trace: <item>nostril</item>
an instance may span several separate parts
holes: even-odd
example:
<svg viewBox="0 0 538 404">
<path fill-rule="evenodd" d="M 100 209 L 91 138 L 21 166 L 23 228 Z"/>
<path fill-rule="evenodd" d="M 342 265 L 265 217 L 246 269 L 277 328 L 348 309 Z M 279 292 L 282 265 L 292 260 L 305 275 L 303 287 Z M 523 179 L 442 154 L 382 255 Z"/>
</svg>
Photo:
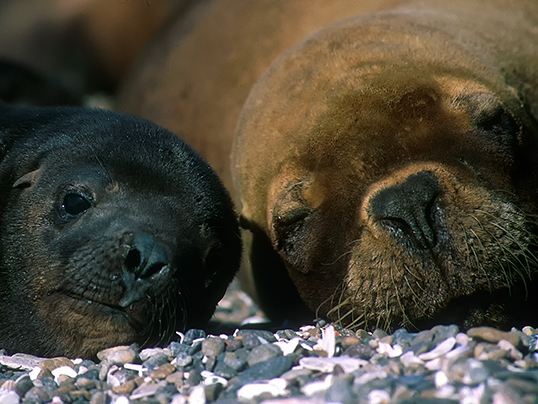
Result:
<svg viewBox="0 0 538 404">
<path fill-rule="evenodd" d="M 136 279 L 144 279 L 149 278 L 158 273 L 164 268 L 168 266 L 170 260 L 170 256 L 166 247 L 151 237 L 146 235 L 138 235 L 134 238 L 134 242 L 131 246 L 124 260 L 124 270 L 134 275 Z"/>
<path fill-rule="evenodd" d="M 166 265 L 167 264 L 161 263 L 154 263 L 156 264 L 148 265 L 144 270 L 144 271 L 139 274 L 140 278 L 148 278 L 160 272 Z"/>
<path fill-rule="evenodd" d="M 136 270 L 140 267 L 141 263 L 141 257 L 140 252 L 136 249 L 131 249 L 127 255 L 125 259 L 125 265 L 126 269 L 132 272 L 136 272 Z"/>
</svg>

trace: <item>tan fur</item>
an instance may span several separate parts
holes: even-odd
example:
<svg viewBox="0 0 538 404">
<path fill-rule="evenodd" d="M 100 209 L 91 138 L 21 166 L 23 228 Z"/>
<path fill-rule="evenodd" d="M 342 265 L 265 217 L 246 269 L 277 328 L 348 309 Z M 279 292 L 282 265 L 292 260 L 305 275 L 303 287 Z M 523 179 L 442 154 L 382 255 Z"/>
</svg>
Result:
<svg viewBox="0 0 538 404">
<path fill-rule="evenodd" d="M 411 2 L 391 11 L 359 17 L 330 26 L 306 39 L 275 62 L 253 89 L 243 111 L 234 148 L 233 168 L 241 205 L 243 223 L 258 239 L 273 245 L 304 302 L 320 314 L 349 325 L 372 327 L 412 326 L 438 316 L 451 307 L 452 302 L 486 293 L 492 299 L 496 294 L 524 289 L 529 296 L 535 294 L 537 263 L 532 252 L 537 242 L 533 231 L 538 181 L 537 149 L 538 82 L 538 4 L 532 1 L 511 1 Z M 435 201 L 438 244 L 429 250 L 408 245 L 409 239 L 397 235 L 399 227 L 388 230 L 386 218 L 373 216 L 371 201 L 382 190 L 398 186 L 418 172 L 433 176 L 440 189 Z M 467 326 L 485 323 L 505 327 L 519 315 L 498 307 L 501 302 L 494 301 L 485 309 L 473 300 L 467 312 L 448 320 Z M 482 119 L 503 109 L 518 127 L 488 128 Z M 254 273 L 272 271 L 261 265 L 252 269 Z M 506 119 L 497 124 L 508 125 Z"/>
</svg>

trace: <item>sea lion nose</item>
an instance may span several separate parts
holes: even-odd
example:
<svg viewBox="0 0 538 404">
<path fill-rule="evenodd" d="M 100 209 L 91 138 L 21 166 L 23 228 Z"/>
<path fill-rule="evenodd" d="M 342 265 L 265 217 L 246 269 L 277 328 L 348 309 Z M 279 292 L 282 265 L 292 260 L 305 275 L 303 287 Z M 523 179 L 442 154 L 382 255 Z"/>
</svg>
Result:
<svg viewBox="0 0 538 404">
<path fill-rule="evenodd" d="M 160 282 L 169 275 L 170 271 L 169 263 L 170 259 L 169 254 L 164 245 L 160 243 L 150 236 L 146 235 L 136 235 L 132 244 L 125 258 L 122 282 L 125 288 L 124 294 L 118 305 L 122 307 L 127 307 L 137 301 L 147 298 L 149 290 L 156 284 Z"/>
<path fill-rule="evenodd" d="M 436 201 L 439 191 L 439 184 L 435 175 L 428 171 L 422 171 L 408 177 L 403 183 L 382 190 L 373 197 L 370 203 L 370 208 L 374 221 L 378 221 L 396 236 L 413 237 L 423 249 L 432 249 L 437 244 L 437 235 L 434 229 Z"/>
<path fill-rule="evenodd" d="M 131 272 L 138 278 L 148 278 L 157 273 L 165 266 L 168 265 L 169 259 L 167 251 L 163 245 L 148 235 L 136 235 L 133 245 L 126 256 L 124 264 L 126 269 Z"/>
</svg>

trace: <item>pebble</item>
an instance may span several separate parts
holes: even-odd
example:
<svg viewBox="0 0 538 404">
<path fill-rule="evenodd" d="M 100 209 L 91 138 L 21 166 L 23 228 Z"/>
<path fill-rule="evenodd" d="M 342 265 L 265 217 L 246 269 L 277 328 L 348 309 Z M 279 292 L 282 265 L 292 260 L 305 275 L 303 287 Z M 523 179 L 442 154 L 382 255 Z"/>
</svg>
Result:
<svg viewBox="0 0 538 404">
<path fill-rule="evenodd" d="M 522 403 L 538 403 L 538 331 L 531 327 L 507 332 L 488 327 L 476 327 L 462 333 L 456 326 L 438 326 L 416 333 L 400 329 L 391 334 L 378 330 L 372 332 L 346 330 L 333 325 L 302 327 L 298 330 L 281 330 L 275 334 L 265 330 L 240 330 L 231 335 L 208 335 L 202 330 L 189 330 L 166 348 L 147 348 L 141 351 L 135 346 L 120 346 L 98 352 L 98 363 L 67 358 L 38 358 L 27 355 L 8 356 L 0 350 L 0 404 L 40 403 L 111 404 L 148 403 L 199 404 L 214 403 L 315 404 L 325 402 L 348 404 L 423 403 L 427 404 Z"/>
<path fill-rule="evenodd" d="M 206 356 L 212 357 L 216 357 L 222 353 L 225 349 L 226 345 L 223 339 L 216 337 L 211 337 L 206 339 L 202 342 L 202 348 L 201 346 L 202 353 Z"/>
<path fill-rule="evenodd" d="M 283 353 L 280 347 L 276 345 L 267 343 L 266 344 L 262 344 L 253 348 L 249 354 L 247 358 L 247 362 L 249 366 L 253 366 L 258 363 L 267 361 L 282 355 Z"/>
</svg>

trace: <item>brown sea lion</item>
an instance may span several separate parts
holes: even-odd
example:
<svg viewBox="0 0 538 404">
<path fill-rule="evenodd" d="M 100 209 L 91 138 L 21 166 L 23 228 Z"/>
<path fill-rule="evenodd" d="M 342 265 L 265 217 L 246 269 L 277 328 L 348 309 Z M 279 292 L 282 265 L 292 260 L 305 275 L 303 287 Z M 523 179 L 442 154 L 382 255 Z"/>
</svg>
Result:
<svg viewBox="0 0 538 404">
<path fill-rule="evenodd" d="M 28 0 L 23 2 L 16 0 L 1 0 L 0 5 L 0 59 L 18 63 L 46 77 L 59 82 L 81 95 L 97 91 L 113 91 L 135 58 L 148 41 L 157 32 L 189 7 L 192 0 L 129 0 L 125 1 L 93 0 L 66 1 L 62 0 Z"/>
<path fill-rule="evenodd" d="M 208 164 L 175 135 L 147 121 L 109 111 L 74 108 L 15 108 L 0 104 L 0 347 L 12 353 L 23 352 L 44 356 L 92 357 L 101 349 L 119 344 L 155 345 L 168 342 L 177 330 L 202 326 L 210 317 L 239 266 L 241 246 L 236 215 L 229 195 Z"/>
<path fill-rule="evenodd" d="M 244 108 L 233 152 L 233 169 L 242 207 L 241 222 L 254 235 L 250 251 L 252 270 L 266 310 L 286 316 L 286 307 L 279 307 L 287 275 L 309 309 L 342 324 L 370 328 L 422 327 L 437 323 L 456 323 L 465 328 L 480 324 L 502 327 L 519 326 L 538 321 L 535 308 L 538 301 L 537 221 L 538 204 L 538 3 L 533 0 L 514 1 L 412 1 L 394 10 L 358 17 L 330 26 L 306 38 L 277 61 L 254 87 Z"/>
<path fill-rule="evenodd" d="M 117 109 L 150 120 L 176 133 L 205 158 L 217 172 L 229 190 L 233 185 L 230 167 L 230 154 L 238 118 L 252 86 L 275 59 L 309 34 L 327 25 L 355 15 L 386 9 L 400 0 L 330 0 L 268 0 L 257 1 L 241 0 L 210 0 L 196 3 L 149 44 L 120 88 L 118 95 Z"/>
</svg>

